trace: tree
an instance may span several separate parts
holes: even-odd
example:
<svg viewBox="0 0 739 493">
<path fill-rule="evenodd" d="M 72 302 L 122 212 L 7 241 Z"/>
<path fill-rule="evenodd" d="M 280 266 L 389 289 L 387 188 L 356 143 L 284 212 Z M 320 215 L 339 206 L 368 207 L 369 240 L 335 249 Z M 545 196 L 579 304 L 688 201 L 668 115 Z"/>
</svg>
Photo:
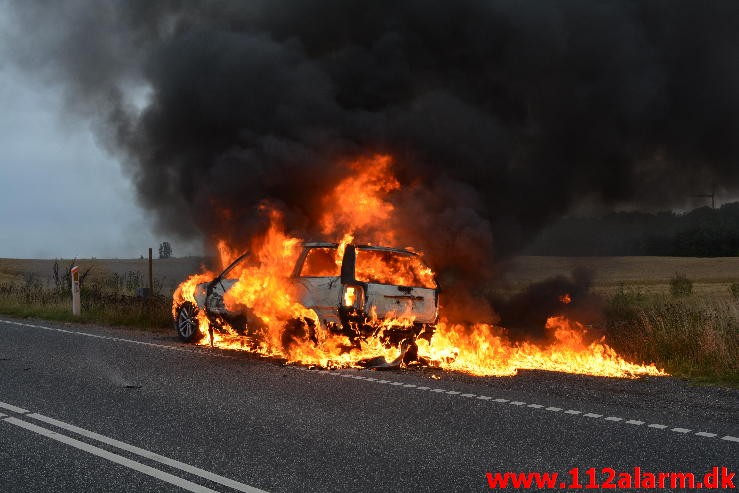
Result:
<svg viewBox="0 0 739 493">
<path fill-rule="evenodd" d="M 172 249 L 170 243 L 165 241 L 160 244 L 159 249 L 159 258 L 162 259 L 170 258 L 172 255 Z"/>
</svg>

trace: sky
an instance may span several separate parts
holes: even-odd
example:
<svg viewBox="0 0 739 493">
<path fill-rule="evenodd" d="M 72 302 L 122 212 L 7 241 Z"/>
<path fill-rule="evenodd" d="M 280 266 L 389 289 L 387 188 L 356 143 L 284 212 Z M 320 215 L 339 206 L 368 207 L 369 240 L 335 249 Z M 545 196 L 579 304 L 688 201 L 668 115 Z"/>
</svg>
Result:
<svg viewBox="0 0 739 493">
<path fill-rule="evenodd" d="M 135 193 L 129 179 L 123 173 L 118 160 L 99 146 L 88 124 L 78 118 L 62 119 L 63 104 L 59 90 L 44 83 L 0 60 L 0 214 L 0 258 L 137 258 L 151 247 L 156 252 L 161 241 L 170 241 L 175 257 L 198 253 L 193 246 L 182 245 L 183 250 L 179 250 L 177 242 L 153 233 L 145 211 L 137 206 Z"/>
</svg>

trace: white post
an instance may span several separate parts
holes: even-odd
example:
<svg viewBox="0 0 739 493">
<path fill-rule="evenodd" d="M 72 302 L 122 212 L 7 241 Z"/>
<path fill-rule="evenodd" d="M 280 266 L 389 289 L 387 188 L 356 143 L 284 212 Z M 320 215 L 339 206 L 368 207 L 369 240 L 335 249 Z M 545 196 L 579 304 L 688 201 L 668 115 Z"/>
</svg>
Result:
<svg viewBox="0 0 739 493">
<path fill-rule="evenodd" d="M 74 316 L 79 316 L 81 312 L 80 301 L 80 291 L 79 270 L 79 266 L 73 266 L 70 271 L 71 275 L 72 302 L 72 312 Z"/>
</svg>

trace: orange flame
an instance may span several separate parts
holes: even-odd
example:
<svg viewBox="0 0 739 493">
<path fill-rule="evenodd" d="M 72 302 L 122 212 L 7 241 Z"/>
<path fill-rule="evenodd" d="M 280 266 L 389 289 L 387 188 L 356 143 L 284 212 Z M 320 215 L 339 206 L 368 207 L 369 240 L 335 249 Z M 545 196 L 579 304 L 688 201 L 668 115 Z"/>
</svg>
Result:
<svg viewBox="0 0 739 493">
<path fill-rule="evenodd" d="M 246 338 L 225 324 L 220 332 L 216 331 L 211 342 L 220 347 L 253 351 L 261 354 L 285 358 L 290 362 L 335 367 L 359 366 L 363 359 L 381 356 L 392 362 L 402 354 L 399 347 L 388 347 L 383 341 L 383 332 L 393 327 L 410 327 L 415 322 L 411 313 L 391 313 L 382 318 L 371 312 L 368 320 L 376 329 L 373 336 L 352 344 L 347 337 L 330 332 L 321 322 L 317 314 L 297 301 L 299 296 L 290 277 L 301 250 L 302 239 L 285 234 L 281 216 L 277 211 L 264 209 L 270 216 L 270 227 L 264 235 L 252 241 L 249 261 L 242 263 L 235 275 L 239 278 L 223 297 L 226 309 L 247 312 L 250 320 Z M 430 341 L 417 339 L 419 359 L 439 367 L 479 375 L 514 375 L 518 369 L 538 369 L 614 377 L 633 377 L 639 375 L 666 375 L 653 365 L 640 365 L 627 362 L 602 340 L 586 343 L 588 330 L 579 322 L 559 316 L 549 318 L 546 325 L 553 342 L 544 345 L 510 342 L 502 328 L 485 324 L 456 324 L 441 318 Z M 392 228 L 393 205 L 389 197 L 400 190 L 400 182 L 392 175 L 390 155 L 374 155 L 348 164 L 350 175 L 339 182 L 324 200 L 325 211 L 321 217 L 321 229 L 328 237 L 341 238 L 334 257 L 320 258 L 313 276 L 337 276 L 346 248 L 359 234 L 362 240 L 394 245 L 396 235 Z M 393 256 L 377 250 L 363 250 L 359 248 L 356 257 L 356 271 L 359 281 L 436 288 L 435 273 L 415 256 Z M 180 285 L 174 294 L 173 310 L 183 302 L 196 303 L 195 294 L 198 284 L 213 279 L 215 274 L 207 272 L 192 276 Z M 222 267 L 228 266 L 238 255 L 238 250 L 220 240 L 217 245 Z M 345 306 L 351 306 L 360 294 L 351 286 L 342 295 Z M 198 314 L 201 330 L 206 331 L 209 323 L 202 311 Z M 565 305 L 573 300 L 568 293 L 558 298 Z"/>
</svg>

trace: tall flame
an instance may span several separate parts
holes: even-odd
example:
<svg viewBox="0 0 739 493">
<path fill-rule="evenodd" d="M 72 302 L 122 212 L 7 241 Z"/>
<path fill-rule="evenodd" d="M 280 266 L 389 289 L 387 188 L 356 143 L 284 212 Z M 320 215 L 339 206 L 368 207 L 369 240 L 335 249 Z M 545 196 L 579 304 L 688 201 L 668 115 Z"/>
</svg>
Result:
<svg viewBox="0 0 739 493">
<path fill-rule="evenodd" d="M 224 348 L 245 349 L 267 355 L 283 357 L 291 362 L 334 367 L 358 366 L 366 359 L 381 356 L 392 362 L 402 354 L 399 347 L 388 347 L 382 340 L 383 332 L 391 327 L 410 326 L 414 323 L 412 315 L 404 312 L 387 315 L 383 320 L 374 313 L 368 314 L 377 328 L 375 335 L 357 342 L 325 330 L 314 311 L 301 304 L 290 277 L 301 250 L 302 239 L 285 233 L 280 212 L 265 208 L 271 223 L 265 234 L 252 240 L 249 257 L 234 274 L 238 279 L 224 296 L 225 307 L 230 310 L 247 312 L 251 321 L 246 339 L 221 321 L 224 331 L 214 333 L 212 343 Z M 510 342 L 503 328 L 480 323 L 462 324 L 450 322 L 442 316 L 430 341 L 417 339 L 419 360 L 443 368 L 478 375 L 514 375 L 518 369 L 538 369 L 614 377 L 666 374 L 654 366 L 628 363 L 602 339 L 587 343 L 587 329 L 579 322 L 557 315 L 548 318 L 546 326 L 553 342 L 544 344 Z M 339 239 L 335 258 L 323 264 L 327 271 L 338 272 L 347 245 L 361 234 L 362 241 L 393 245 L 397 237 L 391 226 L 394 206 L 388 197 L 402 189 L 392 172 L 392 158 L 386 155 L 374 155 L 351 162 L 346 168 L 350 174 L 338 183 L 324 200 L 321 228 L 325 235 Z M 359 251 L 357 255 L 357 275 L 360 280 L 393 284 L 435 287 L 435 273 L 416 257 L 399 260 L 395 257 Z M 215 278 L 215 273 L 205 272 L 191 277 L 180 285 L 174 294 L 173 311 L 183 302 L 196 303 L 195 294 L 198 284 Z M 223 268 L 237 258 L 239 250 L 220 240 L 217 246 Z M 343 294 L 346 305 L 351 305 L 357 293 L 348 289 Z M 201 311 L 199 317 L 201 330 L 207 329 L 209 322 Z M 568 293 L 559 298 L 564 305 L 573 301 Z"/>
</svg>

